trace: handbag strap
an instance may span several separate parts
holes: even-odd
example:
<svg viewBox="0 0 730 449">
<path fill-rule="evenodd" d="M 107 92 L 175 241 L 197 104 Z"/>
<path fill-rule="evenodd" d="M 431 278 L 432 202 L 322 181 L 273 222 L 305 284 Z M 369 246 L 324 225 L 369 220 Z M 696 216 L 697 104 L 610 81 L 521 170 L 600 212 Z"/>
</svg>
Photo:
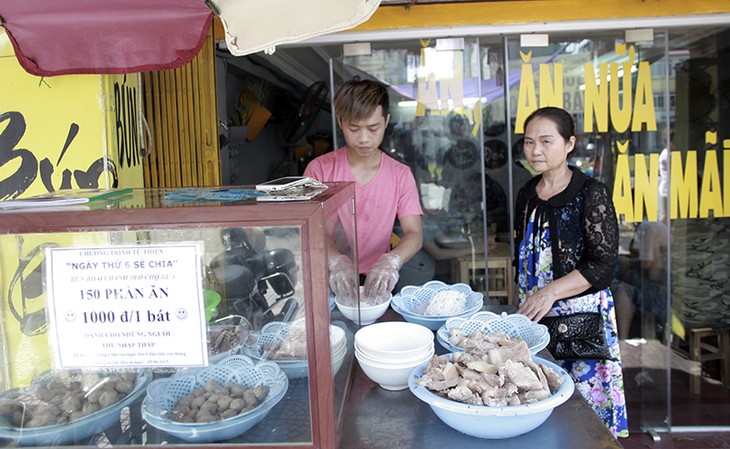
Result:
<svg viewBox="0 0 730 449">
<path fill-rule="evenodd" d="M 524 291 L 525 291 L 525 297 L 527 296 L 529 285 L 527 266 L 527 218 L 529 207 L 529 200 L 526 200 L 525 206 L 525 210 L 523 216 L 523 250 L 521 255 L 523 259 L 523 275 L 524 273 L 526 283 Z"/>
</svg>

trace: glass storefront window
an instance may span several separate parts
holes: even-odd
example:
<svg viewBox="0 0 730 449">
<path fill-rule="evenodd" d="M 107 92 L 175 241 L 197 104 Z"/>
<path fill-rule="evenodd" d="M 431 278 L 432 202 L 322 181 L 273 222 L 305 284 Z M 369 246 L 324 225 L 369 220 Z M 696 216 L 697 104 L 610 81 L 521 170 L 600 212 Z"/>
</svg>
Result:
<svg viewBox="0 0 730 449">
<path fill-rule="evenodd" d="M 715 354 L 716 361 L 693 361 L 689 342 L 701 336 L 705 348 L 722 348 L 730 321 L 730 307 L 724 246 L 728 240 L 725 219 L 730 190 L 725 189 L 726 158 L 730 140 L 726 126 L 729 108 L 725 99 L 730 71 L 718 63 L 728 46 L 727 29 L 707 27 L 700 29 L 654 29 L 651 42 L 626 42 L 624 29 L 550 33 L 548 47 L 521 48 L 519 35 L 464 37 L 462 47 L 439 47 L 439 38 L 374 43 L 372 55 L 340 58 L 333 63 L 346 80 L 354 76 L 374 77 L 391 86 L 392 131 L 383 149 L 414 169 L 424 207 L 424 248 L 420 268 L 402 278 L 402 285 L 419 284 L 435 278 L 450 282 L 467 282 L 497 303 L 511 304 L 514 198 L 520 188 L 533 174 L 521 155 L 524 118 L 538 107 L 549 105 L 564 107 L 576 118 L 578 143 L 568 162 L 611 187 L 620 225 L 620 258 L 613 286 L 619 335 L 621 342 L 631 430 L 701 425 L 714 427 L 730 425 L 727 413 L 714 413 L 716 403 L 726 403 L 727 356 Z M 687 403 L 700 405 L 688 413 Z"/>
<path fill-rule="evenodd" d="M 665 111 L 654 104 L 654 91 L 666 85 L 666 74 L 651 67 L 656 62 L 665 60 L 664 35 L 656 36 L 653 43 L 624 43 L 622 30 L 597 36 L 552 34 L 548 47 L 524 48 L 519 46 L 519 38 L 508 38 L 509 72 L 515 80 L 510 86 L 510 115 L 515 118 L 514 137 L 520 147 L 525 118 L 538 107 L 557 106 L 570 112 L 576 123 L 577 143 L 567 162 L 611 187 L 620 225 L 620 262 L 611 287 L 615 306 L 616 322 L 624 356 L 624 386 L 629 404 L 642 409 L 642 426 L 663 429 L 667 424 L 668 399 L 666 385 L 667 374 L 665 363 L 645 369 L 650 360 L 668 360 L 667 337 L 662 333 L 667 324 L 667 225 L 658 218 L 658 157 L 662 147 L 659 129 L 667 127 Z M 637 387 L 635 379 L 649 379 L 663 387 L 648 391 Z"/>
</svg>

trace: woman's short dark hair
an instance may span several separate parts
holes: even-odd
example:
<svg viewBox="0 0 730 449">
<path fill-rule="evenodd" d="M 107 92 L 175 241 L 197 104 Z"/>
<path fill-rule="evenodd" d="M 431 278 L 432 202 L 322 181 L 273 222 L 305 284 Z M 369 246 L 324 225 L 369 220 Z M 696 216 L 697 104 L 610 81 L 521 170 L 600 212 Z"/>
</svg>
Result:
<svg viewBox="0 0 730 449">
<path fill-rule="evenodd" d="M 374 112 L 378 106 L 382 106 L 382 113 L 384 117 L 388 115 L 389 111 L 389 97 L 387 88 L 383 83 L 372 80 L 355 78 L 355 79 L 345 82 L 339 89 L 335 95 L 334 100 L 334 107 L 337 118 L 347 121 L 357 121 L 369 118 Z"/>
<path fill-rule="evenodd" d="M 526 129 L 529 122 L 536 118 L 545 118 L 551 120 L 556 126 L 558 132 L 566 141 L 575 135 L 575 123 L 572 117 L 568 112 L 561 108 L 549 106 L 540 108 L 531 113 L 525 120 L 524 129 Z"/>
</svg>

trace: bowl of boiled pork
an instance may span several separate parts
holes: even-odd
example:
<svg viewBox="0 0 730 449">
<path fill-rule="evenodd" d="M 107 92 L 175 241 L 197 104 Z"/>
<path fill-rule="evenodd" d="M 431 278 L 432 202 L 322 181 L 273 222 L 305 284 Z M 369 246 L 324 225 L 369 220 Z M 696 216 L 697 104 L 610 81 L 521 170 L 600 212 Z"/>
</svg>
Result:
<svg viewBox="0 0 730 449">
<path fill-rule="evenodd" d="M 305 319 L 299 319 L 292 322 L 271 322 L 264 325 L 260 333 L 253 334 L 249 337 L 250 341 L 241 348 L 241 352 L 255 360 L 268 360 L 276 363 L 289 379 L 295 379 L 307 377 L 309 372 L 306 327 Z M 335 320 L 329 327 L 330 344 L 333 375 L 337 373 L 342 366 L 348 350 L 347 345 L 347 334 L 344 323 Z"/>
<path fill-rule="evenodd" d="M 235 315 L 231 315 L 217 319 L 208 325 L 207 342 L 209 358 L 209 363 L 214 364 L 227 357 L 233 355 L 238 354 L 251 333 L 252 327 L 247 319 L 241 316 Z"/>
<path fill-rule="evenodd" d="M 467 284 L 459 283 L 449 285 L 439 281 L 431 281 L 419 286 L 407 286 L 402 288 L 400 292 L 393 297 L 391 307 L 407 321 L 425 326 L 434 331 L 438 329 L 450 318 L 457 317 L 468 317 L 480 310 L 484 304 L 483 294 L 479 292 L 474 292 Z"/>
<path fill-rule="evenodd" d="M 490 439 L 510 438 L 532 431 L 546 421 L 554 409 L 568 400 L 575 390 L 574 383 L 566 371 L 550 361 L 532 355 L 524 340 L 516 344 L 484 352 L 458 352 L 433 357 L 413 370 L 408 380 L 409 388 L 416 397 L 428 405 L 441 421 L 457 431 L 476 437 Z"/>
</svg>

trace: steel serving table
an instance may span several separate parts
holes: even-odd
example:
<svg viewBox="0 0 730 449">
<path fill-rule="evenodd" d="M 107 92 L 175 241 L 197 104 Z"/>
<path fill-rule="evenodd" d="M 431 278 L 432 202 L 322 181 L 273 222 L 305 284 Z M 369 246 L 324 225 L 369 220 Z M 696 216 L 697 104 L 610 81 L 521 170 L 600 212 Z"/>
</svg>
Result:
<svg viewBox="0 0 730 449">
<path fill-rule="evenodd" d="M 491 449 L 522 449 L 532 447 L 543 449 L 578 449 L 593 448 L 618 449 L 622 447 L 577 390 L 569 400 L 555 409 L 547 420 L 535 430 L 516 437 L 504 439 L 483 439 L 462 434 L 443 423 L 428 406 L 413 395 L 409 389 L 398 391 L 387 391 L 371 381 L 355 362 L 352 385 L 339 445 L 340 449 L 430 449 L 487 447 Z M 390 309 L 380 321 L 402 320 L 401 316 Z M 538 355 L 549 360 L 555 360 L 544 350 Z M 445 350 L 436 342 L 437 352 Z"/>
</svg>

